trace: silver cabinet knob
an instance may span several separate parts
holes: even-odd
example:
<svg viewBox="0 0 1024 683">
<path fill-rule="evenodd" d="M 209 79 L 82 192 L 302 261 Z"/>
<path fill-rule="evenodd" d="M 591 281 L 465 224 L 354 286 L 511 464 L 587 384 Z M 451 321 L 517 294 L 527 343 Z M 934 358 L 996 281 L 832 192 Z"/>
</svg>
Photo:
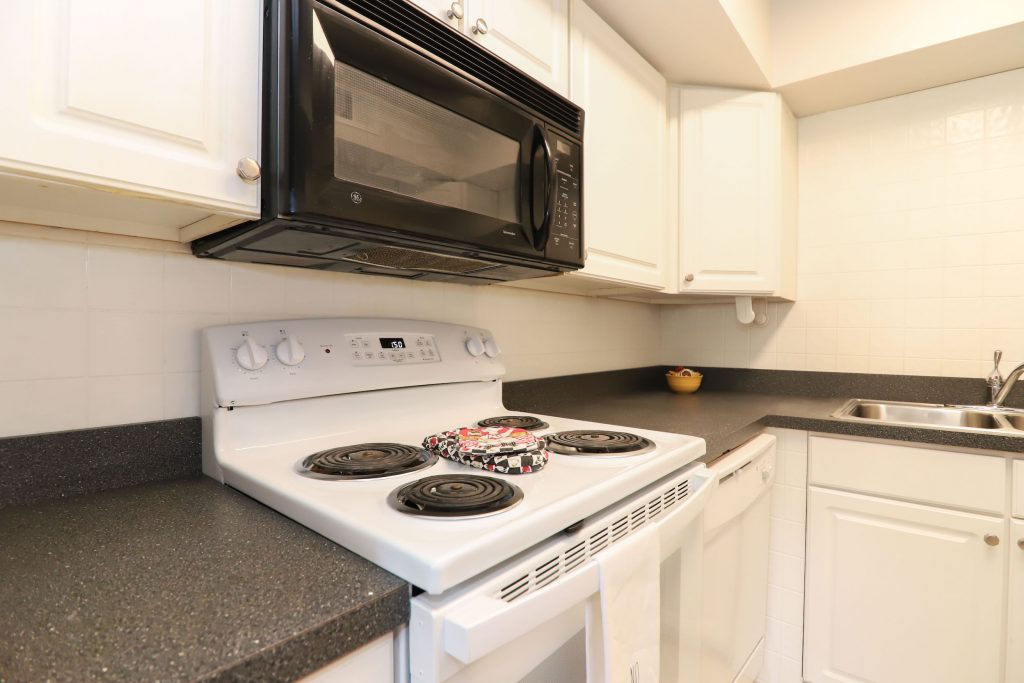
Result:
<svg viewBox="0 0 1024 683">
<path fill-rule="evenodd" d="M 690 273 L 689 273 L 685 275 L 684 279 L 686 282 L 690 282 L 694 281 L 694 274 Z"/>
<path fill-rule="evenodd" d="M 446 15 L 449 19 L 460 20 L 464 17 L 464 10 L 463 5 L 459 2 L 452 2 L 450 8 L 446 11 Z"/>
<path fill-rule="evenodd" d="M 259 163 L 250 157 L 244 157 L 238 161 L 236 171 L 239 177 L 245 181 L 250 182 L 256 182 L 261 176 L 261 169 Z"/>
<path fill-rule="evenodd" d="M 998 546 L 1000 542 L 1000 538 L 993 534 L 986 534 L 984 537 L 984 542 L 988 545 L 993 547 Z"/>
<path fill-rule="evenodd" d="M 488 23 L 482 18 L 478 18 L 475 22 L 471 29 L 474 34 L 484 35 L 488 33 L 489 29 Z"/>
</svg>

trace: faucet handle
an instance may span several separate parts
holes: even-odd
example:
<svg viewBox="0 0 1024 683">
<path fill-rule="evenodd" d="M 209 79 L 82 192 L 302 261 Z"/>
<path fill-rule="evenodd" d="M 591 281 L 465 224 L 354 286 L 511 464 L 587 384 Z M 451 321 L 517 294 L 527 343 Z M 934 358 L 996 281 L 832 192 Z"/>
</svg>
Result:
<svg viewBox="0 0 1024 683">
<path fill-rule="evenodd" d="M 999 369 L 999 365 L 1002 357 L 1002 350 L 995 350 L 993 356 L 994 366 L 987 376 L 986 381 L 990 391 L 990 398 L 989 405 L 993 406 L 998 404 L 997 399 L 998 395 L 1004 384 L 1004 379 Z"/>
<path fill-rule="evenodd" d="M 995 350 L 993 356 L 994 366 L 987 377 L 987 382 L 990 386 L 999 387 L 1003 381 L 1003 377 L 999 369 L 999 365 L 1002 357 L 1002 350 Z"/>
</svg>

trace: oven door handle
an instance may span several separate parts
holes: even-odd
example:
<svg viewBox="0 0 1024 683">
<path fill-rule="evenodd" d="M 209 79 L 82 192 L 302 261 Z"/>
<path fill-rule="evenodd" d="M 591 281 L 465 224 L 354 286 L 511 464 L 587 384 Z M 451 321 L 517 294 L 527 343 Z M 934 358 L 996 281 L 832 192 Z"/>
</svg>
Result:
<svg viewBox="0 0 1024 683">
<path fill-rule="evenodd" d="M 531 193 L 530 206 L 533 247 L 541 252 L 545 249 L 550 235 L 551 224 L 553 217 L 553 202 L 556 198 L 555 194 L 556 174 L 552 152 L 544 131 L 540 125 L 535 125 L 534 130 L 533 146 L 531 152 Z M 543 193 L 538 193 L 538 180 L 536 176 L 539 165 L 543 171 Z M 539 205 L 538 201 L 542 196 L 543 204 Z M 538 152 L 542 154 L 538 164 Z"/>
<path fill-rule="evenodd" d="M 599 592 L 599 564 L 588 560 L 584 565 L 555 580 L 550 584 L 510 603 L 489 595 L 481 595 L 468 599 L 445 615 L 443 626 L 443 641 L 445 651 L 466 665 L 511 642 Z M 658 528 L 663 560 L 679 548 L 683 529 L 698 518 L 704 508 L 707 498 L 715 487 L 715 480 L 703 464 L 694 471 L 693 481 L 697 490 L 689 497 L 655 522 Z"/>
</svg>

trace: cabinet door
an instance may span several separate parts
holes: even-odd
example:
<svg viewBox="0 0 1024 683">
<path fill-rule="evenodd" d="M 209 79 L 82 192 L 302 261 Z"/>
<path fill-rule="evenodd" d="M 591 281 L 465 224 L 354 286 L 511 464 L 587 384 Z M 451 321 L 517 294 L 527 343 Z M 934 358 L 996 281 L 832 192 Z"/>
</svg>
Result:
<svg viewBox="0 0 1024 683">
<path fill-rule="evenodd" d="M 588 254 L 584 274 L 660 290 L 667 285 L 669 265 L 669 234 L 667 198 L 666 108 L 667 86 L 666 79 L 581 0 L 574 0 L 572 7 L 572 59 L 571 98 L 585 109 L 584 200 L 585 242 Z"/>
<path fill-rule="evenodd" d="M 1024 681 L 1024 521 L 1012 520 L 1009 549 L 1011 557 L 1010 566 L 1009 627 L 1007 647 L 1008 657 L 1006 682 L 1013 683 Z"/>
<path fill-rule="evenodd" d="M 257 0 L 182 0 L 172 3 L 139 2 L 135 0 L 43 0 L 7 4 L 0 28 L 0 89 L 5 95 L 0 114 L 0 170 L 174 200 L 241 216 L 258 216 L 258 185 L 245 183 L 235 173 L 240 157 L 259 158 L 261 2 Z"/>
<path fill-rule="evenodd" d="M 810 487 L 808 505 L 804 678 L 811 683 L 965 683 L 998 683 L 1001 674 L 1006 521 L 1002 519 Z M 986 534 L 1000 541 L 995 547 L 985 542 Z"/>
<path fill-rule="evenodd" d="M 466 0 L 465 31 L 481 44 L 520 69 L 564 95 L 568 89 L 568 19 L 567 0 Z M 479 19 L 487 25 L 486 33 L 474 32 Z"/>
<path fill-rule="evenodd" d="M 780 255 L 782 250 L 782 184 L 781 170 L 783 107 L 778 95 L 725 89 L 688 87 L 679 89 L 681 182 L 680 201 L 680 291 L 774 294 L 779 284 Z"/>
<path fill-rule="evenodd" d="M 444 23 L 458 30 L 461 28 L 461 21 L 455 16 L 449 17 L 447 12 L 457 9 L 457 6 L 461 6 L 464 13 L 467 0 L 409 0 L 414 4 L 424 9 L 430 14 Z"/>
</svg>

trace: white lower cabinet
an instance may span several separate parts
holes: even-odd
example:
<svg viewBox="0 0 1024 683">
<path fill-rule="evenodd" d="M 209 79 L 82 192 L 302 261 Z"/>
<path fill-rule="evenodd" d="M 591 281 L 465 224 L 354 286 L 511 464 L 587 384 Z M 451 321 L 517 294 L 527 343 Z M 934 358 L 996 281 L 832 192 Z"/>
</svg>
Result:
<svg viewBox="0 0 1024 683">
<path fill-rule="evenodd" d="M 996 683 L 1001 682 L 1007 521 L 1003 518 L 944 509 L 811 486 L 809 491 L 808 508 L 804 679 L 812 683 Z"/>
<path fill-rule="evenodd" d="M 317 671 L 301 679 L 295 683 L 395 683 L 394 650 L 394 636 L 390 633 L 337 660 Z"/>
<path fill-rule="evenodd" d="M 1010 555 L 1009 610 L 1007 648 L 1008 657 L 1006 683 L 1018 683 L 1024 681 L 1024 521 L 1011 520 L 1009 551 Z"/>
</svg>

